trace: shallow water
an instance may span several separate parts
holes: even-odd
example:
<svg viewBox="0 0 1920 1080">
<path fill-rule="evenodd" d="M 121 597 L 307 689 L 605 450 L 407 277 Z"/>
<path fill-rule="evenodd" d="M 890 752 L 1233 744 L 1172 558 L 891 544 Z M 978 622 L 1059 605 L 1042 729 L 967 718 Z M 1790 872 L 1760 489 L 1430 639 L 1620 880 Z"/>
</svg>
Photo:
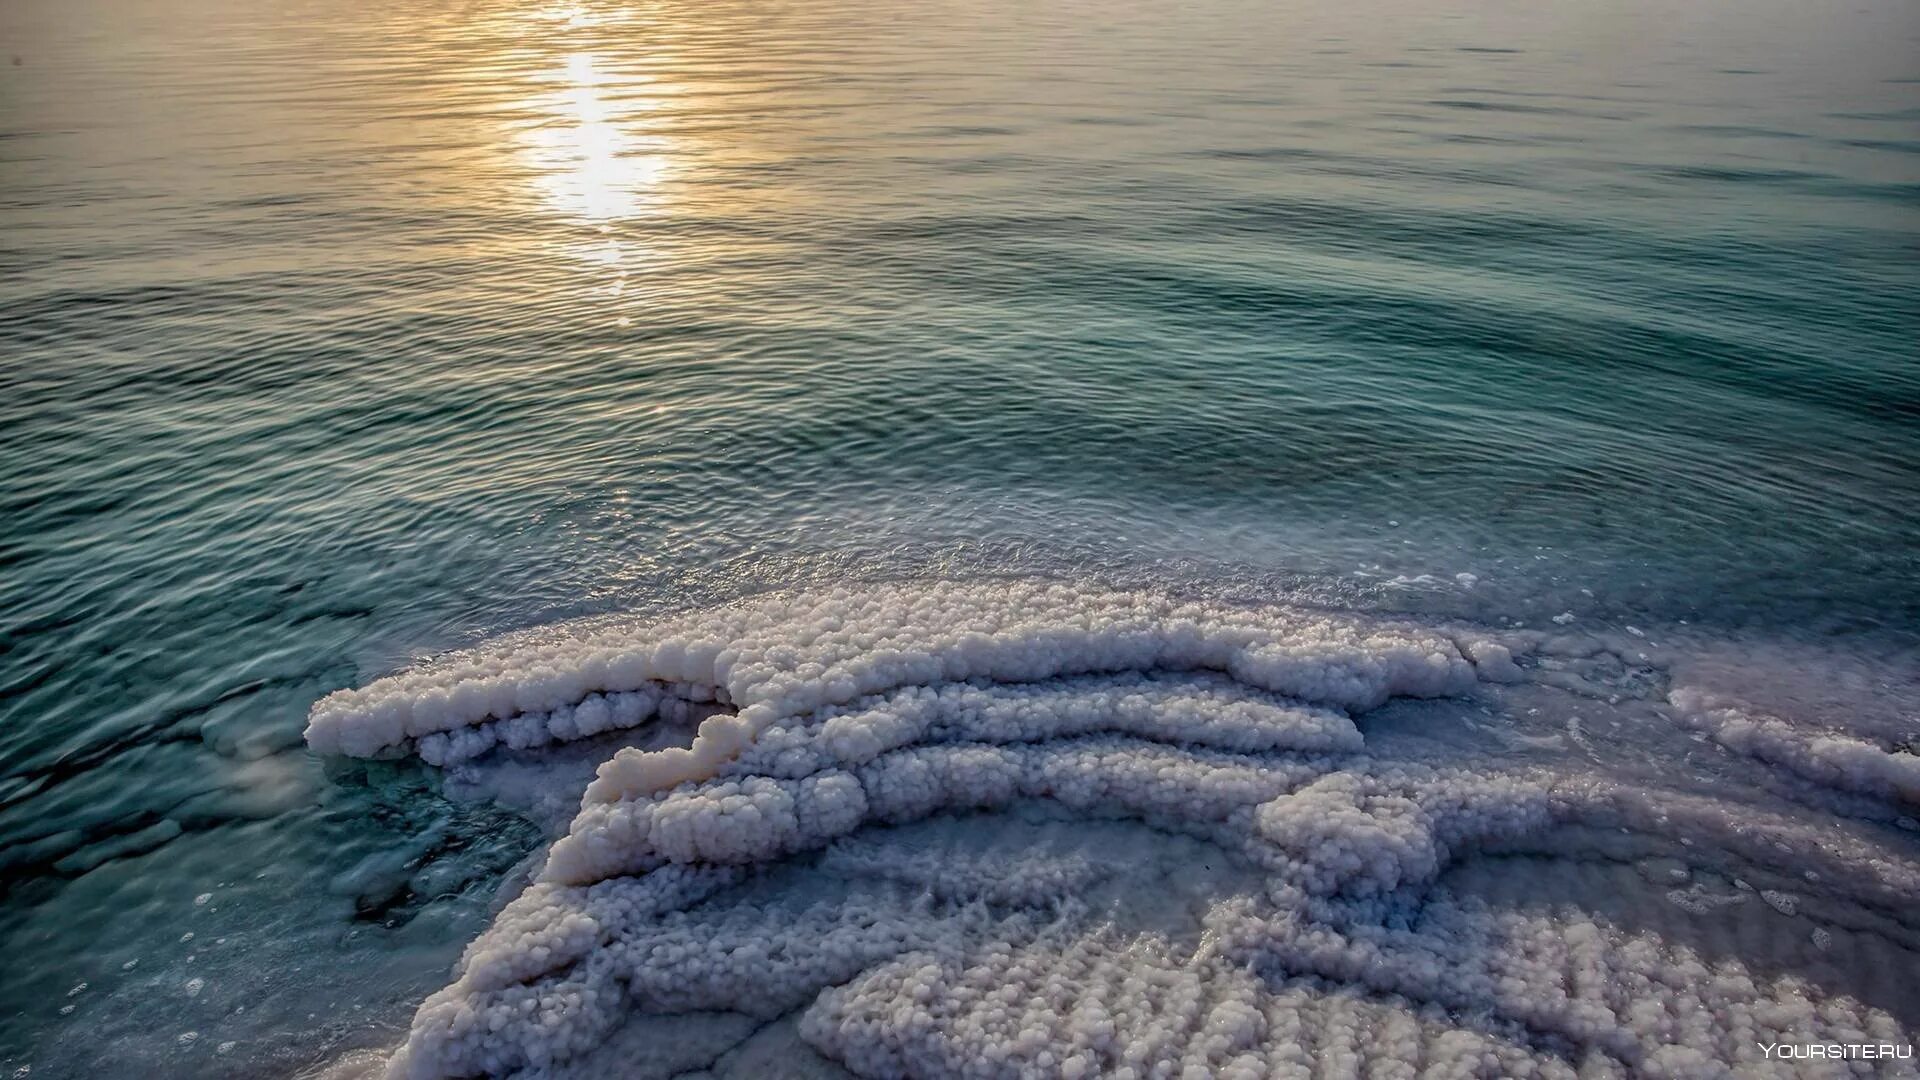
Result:
<svg viewBox="0 0 1920 1080">
<path fill-rule="evenodd" d="M 1920 14 L 1907 2 L 1602 4 L 1203 3 L 383 4 L 16 0 L 0 18 L 0 604 L 1 1065 L 59 1077 L 135 1062 L 198 1074 L 296 1070 L 398 1042 L 555 810 L 527 822 L 409 762 L 356 764 L 308 752 L 301 736 L 314 701 L 454 647 L 585 614 L 690 610 L 768 589 L 1033 575 L 1268 604 L 1659 640 L 1658 686 L 1693 679 L 1763 711 L 1900 745 L 1920 737 L 1913 631 L 1920 622 L 1920 263 Z M 1512 730 L 1581 757 L 1558 704 Z"/>
</svg>

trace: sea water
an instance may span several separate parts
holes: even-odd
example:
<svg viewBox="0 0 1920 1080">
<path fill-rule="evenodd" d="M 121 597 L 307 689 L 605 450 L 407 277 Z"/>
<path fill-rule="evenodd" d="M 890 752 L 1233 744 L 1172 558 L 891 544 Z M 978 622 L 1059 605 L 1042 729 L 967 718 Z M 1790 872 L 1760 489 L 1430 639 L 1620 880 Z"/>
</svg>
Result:
<svg viewBox="0 0 1920 1080">
<path fill-rule="evenodd" d="M 16 0 L 0 16 L 0 1069 L 31 1077 L 596 1068 L 935 1075 L 970 1066 L 1046 1074 L 1423 1067 L 1809 1070 L 1759 1044 L 1909 1042 L 1916 1026 L 1920 578 L 1920 14 L 1908 3 L 1168 2 L 422 3 Z"/>
</svg>

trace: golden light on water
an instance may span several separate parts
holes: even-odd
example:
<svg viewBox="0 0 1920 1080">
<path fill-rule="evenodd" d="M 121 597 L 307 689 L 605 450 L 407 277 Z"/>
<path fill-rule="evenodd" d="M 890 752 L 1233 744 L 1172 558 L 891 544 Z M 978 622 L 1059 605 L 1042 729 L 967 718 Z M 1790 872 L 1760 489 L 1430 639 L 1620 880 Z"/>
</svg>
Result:
<svg viewBox="0 0 1920 1080">
<path fill-rule="evenodd" d="M 479 37 L 485 43 L 453 81 L 461 88 L 491 101 L 471 146 L 461 147 L 447 172 L 449 198 L 502 200 L 516 209 L 512 235 L 489 237 L 486 243 L 533 247 L 567 257 L 569 295 L 583 283 L 617 325 L 627 325 L 633 306 L 667 279 L 656 272 L 683 263 L 689 255 L 711 259 L 743 251 L 756 241 L 735 235 L 687 245 L 688 230 L 661 226 L 733 219 L 813 196 L 783 183 L 756 182 L 762 164 L 783 162 L 791 151 L 778 145 L 790 128 L 760 121 L 760 113 L 778 108 L 778 90 L 738 66 L 687 48 L 685 12 L 604 5 L 567 4 L 502 10 Z"/>
<path fill-rule="evenodd" d="M 606 73 L 602 59 L 590 51 L 569 53 L 551 78 L 553 89 L 538 103 L 547 118 L 525 132 L 527 161 L 536 168 L 535 182 L 550 208 L 575 219 L 601 223 L 636 217 L 655 209 L 660 201 L 659 185 L 670 167 L 668 139 L 645 132 L 645 119 L 652 100 L 640 90 L 645 80 L 622 80 Z"/>
</svg>

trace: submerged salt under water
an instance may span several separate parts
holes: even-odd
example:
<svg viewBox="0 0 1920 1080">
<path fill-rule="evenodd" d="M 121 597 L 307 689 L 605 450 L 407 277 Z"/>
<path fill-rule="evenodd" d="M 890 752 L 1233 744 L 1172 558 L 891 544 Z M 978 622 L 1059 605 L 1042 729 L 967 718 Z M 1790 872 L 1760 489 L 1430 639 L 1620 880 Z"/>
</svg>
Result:
<svg viewBox="0 0 1920 1080">
<path fill-rule="evenodd" d="M 1913 1031 L 1915 627 L 1920 625 L 1919 17 L 1910 3 L 1245 3 L 380 4 L 19 0 L 0 15 L 0 909 L 0 1071 L 34 1076 L 295 1074 L 403 1046 L 421 1071 L 644 1050 L 659 1069 L 937 1071 L 990 1055 L 1112 1072 L 1136 1041 L 1144 1062 L 1299 1063 L 1491 1054 L 1502 1069 L 1760 1067 L 1728 1018 L 1764 1013 L 1784 1037 Z M 716 785 L 751 784 L 757 800 L 838 773 L 814 808 L 691 831 L 679 847 L 629 835 L 495 914 L 551 861 L 595 769 L 623 746 L 685 746 L 707 713 L 721 724 L 696 758 L 644 758 L 628 806 L 663 778 L 701 780 L 677 811 L 701 821 Z M 597 880 L 660 907 L 591 915 L 620 938 L 562 974 L 523 958 L 516 932 Z M 995 1027 L 982 992 L 1044 1002 L 1047 974 L 1108 1011 L 1114 1045 L 1075 1041 L 1100 1019 Z M 509 1024 L 489 1059 L 430 1024 L 547 985 L 556 1024 Z M 758 649 L 762 669 L 644 664 L 612 682 L 594 652 L 637 653 L 673 636 Z M 534 695 L 433 697 L 453 648 Z M 849 688 L 797 667 L 827 635 L 870 635 L 834 654 L 879 681 Z M 902 809 L 876 774 L 915 763 L 948 771 L 930 804 Z M 760 753 L 858 704 L 843 740 L 782 765 Z M 735 600 L 811 596 L 774 634 L 741 631 Z M 1752 990 L 1636 983 L 1695 963 L 1737 967 Z M 1306 657 L 1286 670 L 1234 659 L 1245 624 Z M 787 695 L 720 749 L 729 713 L 772 676 Z M 376 739 L 393 717 L 347 704 L 379 697 L 444 726 Z M 1140 603 L 1136 639 L 1119 653 L 1084 636 Z M 1446 671 L 1430 686 L 1374 666 L 1411 648 Z M 1204 608 L 1208 655 L 1183 654 L 1178 604 Z M 1040 580 L 1066 591 L 1024 615 L 992 614 Z M 904 635 L 934 659 L 906 670 L 877 643 Z M 1596 951 L 1501 969 L 1576 937 Z M 912 1024 L 876 1010 L 896 998 L 926 1004 Z M 994 662 L 963 629 L 1004 629 Z M 876 758 L 854 743 L 914 725 Z M 1633 1000 L 1694 1019 L 1667 1029 Z"/>
</svg>

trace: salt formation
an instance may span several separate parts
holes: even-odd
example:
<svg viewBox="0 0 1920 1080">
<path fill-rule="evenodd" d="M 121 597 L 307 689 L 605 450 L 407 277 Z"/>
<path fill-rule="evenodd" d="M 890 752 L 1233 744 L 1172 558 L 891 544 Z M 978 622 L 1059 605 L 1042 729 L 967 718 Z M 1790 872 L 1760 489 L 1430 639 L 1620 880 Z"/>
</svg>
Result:
<svg viewBox="0 0 1920 1080">
<path fill-rule="evenodd" d="M 520 752 L 660 722 L 701 720 L 690 746 L 618 751 L 604 763 L 533 885 L 469 948 L 454 983 L 424 1003 L 390 1071 L 415 1079 L 580 1068 L 639 1016 L 725 1014 L 788 1025 L 829 1067 L 863 1076 L 1095 1077 L 1795 1075 L 1796 1065 L 1763 1056 L 1761 1043 L 1912 1041 L 1884 985 L 1836 986 L 1835 961 L 1877 950 L 1909 965 L 1919 941 L 1903 910 L 1920 889 L 1920 864 L 1864 826 L 1821 829 L 1795 815 L 1523 760 L 1482 761 L 1377 752 L 1353 718 L 1393 699 L 1499 695 L 1529 680 L 1528 640 L 1033 583 L 980 583 L 785 596 L 628 627 L 604 623 L 516 640 L 330 697 L 315 707 L 307 737 L 316 749 L 369 756 L 413 750 L 435 764 Z M 1663 916 L 1584 909 L 1564 869 L 1676 852 L 1711 874 L 1736 868 L 1756 880 L 1820 895 L 1820 903 L 1695 903 L 1707 886 L 1651 889 Z M 1911 800 L 1904 764 L 1874 764 L 1858 750 L 1708 719 L 1721 742 L 1851 791 Z M 1792 944 L 1738 957 L 1659 918 L 1796 919 Z M 1448 874 L 1504 860 L 1502 873 Z M 1811 975 L 1794 949 L 1823 958 Z"/>
<path fill-rule="evenodd" d="M 1836 732 L 1807 732 L 1780 718 L 1754 714 L 1694 690 L 1682 688 L 1671 695 L 1676 714 L 1685 726 L 1704 734 L 1726 748 L 1785 768 L 1808 780 L 1840 790 L 1884 797 L 1920 807 L 1920 754 L 1881 747 L 1863 739 Z"/>
</svg>

